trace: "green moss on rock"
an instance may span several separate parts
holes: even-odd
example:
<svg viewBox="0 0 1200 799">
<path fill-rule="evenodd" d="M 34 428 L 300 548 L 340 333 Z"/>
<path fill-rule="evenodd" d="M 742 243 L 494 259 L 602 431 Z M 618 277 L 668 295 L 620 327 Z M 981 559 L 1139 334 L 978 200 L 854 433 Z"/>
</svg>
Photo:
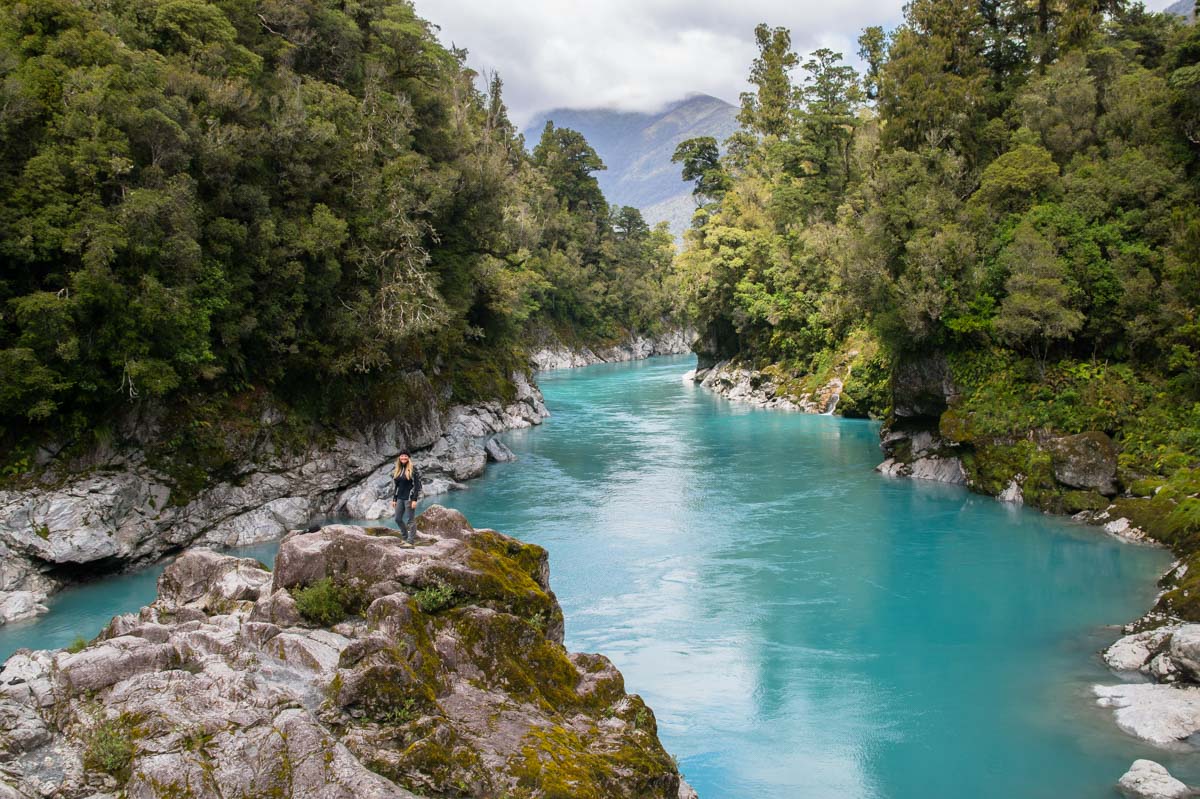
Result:
<svg viewBox="0 0 1200 799">
<path fill-rule="evenodd" d="M 529 791 L 530 795 L 548 799 L 675 799 L 680 779 L 675 764 L 650 734 L 635 734 L 626 739 L 629 743 L 615 751 L 596 751 L 591 747 L 587 735 L 562 726 L 530 730 L 519 753 L 510 758 L 507 768 L 517 780 L 518 788 Z"/>
</svg>

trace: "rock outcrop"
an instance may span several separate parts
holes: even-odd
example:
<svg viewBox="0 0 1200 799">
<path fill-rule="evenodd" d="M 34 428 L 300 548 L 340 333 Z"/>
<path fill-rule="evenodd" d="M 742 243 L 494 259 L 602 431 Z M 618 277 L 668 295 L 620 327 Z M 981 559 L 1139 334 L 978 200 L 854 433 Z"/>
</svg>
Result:
<svg viewBox="0 0 1200 799">
<path fill-rule="evenodd" d="M 892 413 L 896 419 L 920 419 L 933 420 L 935 427 L 937 418 L 958 398 L 959 393 L 944 355 L 939 352 L 916 357 L 898 360 L 894 365 L 891 382 L 892 398 Z"/>
<path fill-rule="evenodd" d="M 461 481 L 482 473 L 487 461 L 485 437 L 503 430 L 533 426 L 548 415 L 539 391 L 523 374 L 514 375 L 515 400 L 507 405 L 497 402 L 441 410 L 430 386 L 405 418 L 382 423 L 354 437 L 338 437 L 330 444 L 293 457 L 268 453 L 260 460 L 245 464 L 234 479 L 211 486 L 185 502 L 176 502 L 166 478 L 149 467 L 139 452 L 112 458 L 86 474 L 51 487 L 0 493 L 0 622 L 28 614 L 31 606 L 21 592 L 28 592 L 34 612 L 50 590 L 79 572 L 111 571 L 151 561 L 188 545 L 237 546 L 271 540 L 319 515 L 343 514 L 359 518 L 378 518 L 390 514 L 389 475 L 394 456 L 402 447 L 420 451 L 414 457 L 425 473 L 427 496 L 462 487 Z"/>
<path fill-rule="evenodd" d="M 708 368 L 698 368 L 692 378 L 701 385 L 733 401 L 749 403 L 758 407 L 818 414 L 832 413 L 836 408 L 843 386 L 842 378 L 834 377 L 814 391 L 807 391 L 794 395 L 785 389 L 780 380 L 770 374 L 728 360 L 719 362 Z"/>
<path fill-rule="evenodd" d="M 602 655 L 571 654 L 562 647 L 562 612 L 549 585 L 546 551 L 493 531 L 473 529 L 459 513 L 434 506 L 418 518 L 418 546 L 406 547 L 387 530 L 337 525 L 285 537 L 273 574 L 253 562 L 191 549 L 163 572 L 157 600 L 139 613 L 116 617 L 98 638 L 79 653 L 20 650 L 0 671 L 0 755 L 5 796 L 71 799 L 118 794 L 132 799 L 240 796 L 370 798 L 423 796 L 636 799 L 695 797 L 659 741 L 653 713 L 638 696 L 626 693 L 621 673 Z"/>
<path fill-rule="evenodd" d="M 1131 799 L 1182 799 L 1196 795 L 1187 785 L 1176 779 L 1159 763 L 1143 759 L 1135 761 L 1118 783 L 1118 788 L 1122 794 Z"/>
<path fill-rule="evenodd" d="M 1192 737 L 1200 732 L 1200 624 L 1172 623 L 1152 629 L 1132 632 L 1114 643 L 1103 654 L 1104 662 L 1118 674 L 1136 673 L 1150 682 L 1127 682 L 1114 685 L 1096 685 L 1093 690 L 1101 705 L 1113 709 L 1118 726 L 1130 734 L 1157 745 L 1173 749 L 1193 749 Z"/>
<path fill-rule="evenodd" d="M 943 439 L 935 433 L 921 427 L 915 429 L 894 425 L 882 431 L 881 444 L 886 459 L 875 470 L 890 477 L 907 477 L 961 485 L 967 483 L 967 477 L 956 445 Z"/>
<path fill-rule="evenodd" d="M 696 337 L 694 330 L 676 329 L 656 336 L 634 336 L 622 343 L 608 347 L 571 347 L 551 335 L 545 336 L 545 341 L 530 352 L 530 362 L 534 369 L 541 371 L 554 369 L 580 367 L 594 364 L 633 361 L 660 355 L 688 354 Z"/>
<path fill-rule="evenodd" d="M 1051 439 L 1045 443 L 1051 455 L 1054 477 L 1059 483 L 1073 488 L 1096 491 L 1105 496 L 1114 496 L 1117 492 L 1116 478 L 1117 474 L 1117 451 L 1111 439 L 1104 432 L 1093 431 Z"/>
</svg>

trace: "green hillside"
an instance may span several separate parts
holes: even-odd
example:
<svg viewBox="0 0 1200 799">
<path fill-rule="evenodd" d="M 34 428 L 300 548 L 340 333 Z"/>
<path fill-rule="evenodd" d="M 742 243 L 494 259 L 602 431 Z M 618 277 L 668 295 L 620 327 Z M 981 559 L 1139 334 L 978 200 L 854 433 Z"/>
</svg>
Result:
<svg viewBox="0 0 1200 799">
<path fill-rule="evenodd" d="M 256 405 L 266 397 L 284 408 L 299 427 L 337 425 L 404 407 L 398 375 L 419 368 L 457 400 L 502 395 L 511 370 L 522 367 L 526 331 L 550 326 L 583 340 L 613 340 L 630 331 L 653 332 L 674 310 L 664 281 L 671 254 L 668 234 L 649 230 L 635 210 L 608 205 L 593 176 L 603 165 L 582 135 L 560 127 L 546 132 L 530 155 L 507 118 L 498 78 L 481 93 L 461 51 L 445 49 L 409 3 L 375 0 L 349 7 L 325 0 L 289 5 L 196 0 L 6 0 L 0 4 L 0 442 L 6 474 L 23 473 L 40 445 L 82 451 L 121 436 L 131 418 L 167 418 L 165 445 L 177 459 L 198 458 L 233 434 L 254 435 Z"/>
</svg>

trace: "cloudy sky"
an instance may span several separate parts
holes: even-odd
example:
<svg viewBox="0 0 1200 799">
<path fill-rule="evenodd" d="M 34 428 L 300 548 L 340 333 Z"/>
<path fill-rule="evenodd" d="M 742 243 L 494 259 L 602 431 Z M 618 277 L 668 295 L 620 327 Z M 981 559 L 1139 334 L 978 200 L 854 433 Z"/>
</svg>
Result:
<svg viewBox="0 0 1200 799">
<path fill-rule="evenodd" d="M 515 123 L 522 124 L 536 111 L 558 107 L 651 110 L 690 93 L 703 92 L 736 103 L 754 54 L 753 29 L 760 22 L 791 29 L 794 48 L 802 54 L 823 46 L 843 53 L 857 65 L 855 38 L 863 27 L 876 24 L 891 28 L 899 22 L 903 0 L 558 0 L 414 0 L 419 13 L 440 27 L 442 42 L 468 49 L 470 65 L 478 71 L 497 70 L 504 80 L 506 100 Z M 1149 0 L 1148 7 L 1163 8 L 1172 0 Z"/>
</svg>

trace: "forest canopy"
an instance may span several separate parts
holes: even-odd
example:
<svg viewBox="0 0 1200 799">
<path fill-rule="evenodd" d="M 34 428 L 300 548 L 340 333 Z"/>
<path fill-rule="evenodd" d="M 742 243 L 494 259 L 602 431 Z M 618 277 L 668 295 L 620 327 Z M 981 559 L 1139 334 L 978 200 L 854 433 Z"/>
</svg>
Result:
<svg viewBox="0 0 1200 799">
<path fill-rule="evenodd" d="M 490 394 L 522 360 L 519 351 L 531 334 L 544 329 L 591 342 L 657 330 L 675 310 L 667 275 L 673 250 L 669 233 L 648 228 L 636 209 L 608 207 L 592 174 L 604 165 L 579 133 L 549 126 L 531 156 L 507 116 L 497 75 L 480 91 L 462 51 L 445 49 L 408 2 L 137 0 L 3 0 L 0 4 L 0 442 L 14 455 L 47 438 L 82 442 L 109 431 L 113 419 L 146 402 L 176 410 L 263 391 L 316 421 L 332 421 L 399 372 L 416 368 L 444 375 L 461 400 Z"/>
<path fill-rule="evenodd" d="M 788 30 L 762 25 L 737 132 L 716 160 L 712 141 L 684 141 L 676 155 L 702 203 L 678 264 L 703 333 L 703 358 L 775 365 L 796 374 L 815 373 L 865 332 L 882 350 L 870 368 L 887 377 L 887 363 L 940 352 L 959 373 L 963 387 L 979 388 L 970 417 L 977 433 L 1017 435 L 1039 428 L 1069 432 L 1095 428 L 1118 436 L 1136 469 L 1155 471 L 1200 460 L 1200 261 L 1200 27 L 1122 0 L 1104 3 L 912 0 L 898 29 L 868 28 L 859 39 L 866 74 L 859 75 L 840 54 L 820 49 L 804 60 L 793 51 Z M 887 413 L 887 392 L 877 394 L 872 412 Z"/>
</svg>

